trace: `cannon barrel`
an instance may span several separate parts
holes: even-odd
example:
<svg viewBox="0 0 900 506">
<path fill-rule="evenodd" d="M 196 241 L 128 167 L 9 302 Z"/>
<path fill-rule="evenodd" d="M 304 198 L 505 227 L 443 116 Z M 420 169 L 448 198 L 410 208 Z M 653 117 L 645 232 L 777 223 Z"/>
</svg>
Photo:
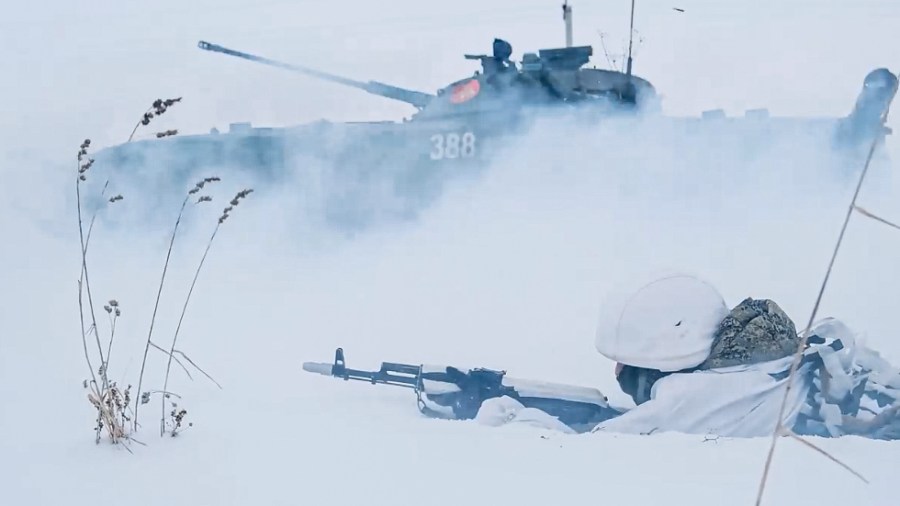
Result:
<svg viewBox="0 0 900 506">
<path fill-rule="evenodd" d="M 310 68 L 278 61 L 227 48 L 222 46 L 204 41 L 199 41 L 198 47 L 204 50 L 221 53 L 272 66 L 289 70 L 312 77 L 363 90 L 372 94 L 404 102 L 421 109 L 430 103 L 435 96 L 427 93 L 402 88 L 376 81 L 363 82 L 324 72 Z"/>
</svg>

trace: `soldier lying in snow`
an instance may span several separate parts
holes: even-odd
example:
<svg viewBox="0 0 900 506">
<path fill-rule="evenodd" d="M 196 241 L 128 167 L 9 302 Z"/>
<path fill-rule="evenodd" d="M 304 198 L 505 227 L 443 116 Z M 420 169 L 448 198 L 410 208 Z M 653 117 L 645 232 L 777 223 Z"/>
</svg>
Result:
<svg viewBox="0 0 900 506">
<path fill-rule="evenodd" d="M 597 334 L 596 347 L 603 355 L 617 362 L 616 375 L 621 388 L 635 400 L 636 407 L 593 428 L 593 432 L 616 432 L 642 434 L 669 431 L 739 437 L 769 436 L 775 427 L 794 357 L 801 340 L 793 322 L 774 301 L 747 299 L 729 311 L 721 296 L 709 285 L 689 276 L 675 276 L 655 281 L 607 306 Z M 894 368 L 872 350 L 856 342 L 848 328 L 835 319 L 825 319 L 812 329 L 788 399 L 784 423 L 798 434 L 831 437 L 857 435 L 879 439 L 900 439 L 900 370 Z M 517 420 L 559 429 L 559 424 L 536 417 L 532 409 L 526 413 L 508 399 L 491 399 L 485 402 L 477 418 L 490 424 Z"/>
</svg>

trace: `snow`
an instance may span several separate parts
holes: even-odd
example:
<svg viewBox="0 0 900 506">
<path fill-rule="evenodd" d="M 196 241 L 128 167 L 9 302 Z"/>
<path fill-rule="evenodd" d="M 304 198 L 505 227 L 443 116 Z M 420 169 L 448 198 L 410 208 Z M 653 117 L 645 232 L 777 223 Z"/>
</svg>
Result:
<svg viewBox="0 0 900 506">
<path fill-rule="evenodd" d="M 229 401 L 231 409 L 180 439 L 155 440 L 135 456 L 94 447 L 89 438 L 62 437 L 51 433 L 41 438 L 20 438 L 4 441 L 4 454 L 26 456 L 12 469 L 4 469 L 6 495 L 20 503 L 57 504 L 66 499 L 86 503 L 90 497 L 114 492 L 138 504 L 295 504 L 300 501 L 348 504 L 385 501 L 414 502 L 427 497 L 430 504 L 492 503 L 559 504 L 593 497 L 646 505 L 665 499 L 674 504 L 720 505 L 726 496 L 751 503 L 768 439 L 721 439 L 704 442 L 703 436 L 566 435 L 521 425 L 494 428 L 467 422 L 428 420 L 415 416 L 413 404 L 365 402 L 375 394 L 367 385 L 324 387 L 324 378 L 312 385 L 299 379 L 295 388 L 323 389 L 334 398 L 318 395 L 287 395 L 275 402 Z M 897 445 L 849 438 L 823 445 L 853 465 L 872 482 L 867 486 L 791 440 L 779 445 L 767 503 L 890 504 L 895 494 Z M 232 414 L 252 411 L 255 416 L 233 419 Z M 252 423 L 269 418 L 274 424 Z"/>
<path fill-rule="evenodd" d="M 159 398 L 141 408 L 141 446 L 94 445 L 77 314 L 78 240 L 73 218 L 73 152 L 86 135 L 102 146 L 122 141 L 148 103 L 159 96 L 186 96 L 156 127 L 198 132 L 236 120 L 273 125 L 316 119 L 374 119 L 408 112 L 402 107 L 291 76 L 200 54 L 195 45 L 200 38 L 345 73 L 427 90 L 472 70 L 459 53 L 482 51 L 501 31 L 520 50 L 558 44 L 563 38 L 557 3 L 501 1 L 491 13 L 474 0 L 427 7 L 411 0 L 382 13 L 383 6 L 361 2 L 159 2 L 149 3 L 16 3 L 0 19 L 0 41 L 9 53 L 1 76 L 0 169 L 5 196 L 0 203 L 0 282 L 0 485 L 5 503 L 87 505 L 111 500 L 131 505 L 366 504 L 427 502 L 432 505 L 609 503 L 718 505 L 754 499 L 770 439 L 709 438 L 699 434 L 565 434 L 536 427 L 533 412 L 504 427 L 423 418 L 410 390 L 341 381 L 301 370 L 303 361 L 328 361 L 342 345 L 350 367 L 375 369 L 383 361 L 505 368 L 512 377 L 597 388 L 618 405 L 629 402 L 613 380 L 614 363 L 597 353 L 593 343 L 600 301 L 617 282 L 664 268 L 696 272 L 718 289 L 729 306 L 748 296 L 772 298 L 798 322 L 807 318 L 849 197 L 847 182 L 820 176 L 830 165 L 807 137 L 790 138 L 764 156 L 735 160 L 724 145 L 702 145 L 683 154 L 678 139 L 647 130 L 648 145 L 631 146 L 613 132 L 547 128 L 544 134 L 575 143 L 577 149 L 547 151 L 547 144 L 524 138 L 482 181 L 450 188 L 440 203 L 411 225 L 387 225 L 350 239 L 321 231 L 296 214 L 295 187 L 278 194 L 253 194 L 222 228 L 198 283 L 178 345 L 224 387 L 174 371 L 171 381 L 194 425 L 175 438 L 158 436 Z M 897 5 L 873 0 L 862 6 L 833 2 L 809 17 L 802 7 L 775 2 L 685 3 L 686 15 L 673 18 L 666 7 L 638 5 L 647 37 L 635 65 L 660 88 L 671 111 L 694 113 L 720 105 L 732 112 L 762 104 L 781 114 L 844 114 L 850 107 L 868 69 L 895 65 Z M 146 206 L 163 223 L 173 222 L 175 211 L 132 188 L 118 214 L 98 222 L 91 248 L 92 282 L 98 302 L 116 298 L 122 305 L 110 373 L 125 384 L 136 381 L 169 230 L 147 219 Z M 813 441 L 863 473 L 868 485 L 792 440 L 779 442 L 765 504 L 896 504 L 900 443 L 850 438 Z M 893 364 L 900 364 L 896 319 L 900 235 L 872 221 L 853 219 L 824 301 L 821 314 L 839 316 Z M 213 206 L 190 213 L 176 246 L 154 338 L 169 343 L 192 273 L 223 200 L 253 181 L 225 172 Z M 625 26 L 625 6 L 575 3 L 576 40 L 597 45 L 591 34 L 596 23 Z M 869 185 L 863 206 L 896 221 L 900 209 L 891 184 Z M 146 380 L 157 389 L 163 382 L 163 356 L 152 353 Z M 890 151 L 900 158 L 895 134 Z"/>
<path fill-rule="evenodd" d="M 474 419 L 475 423 L 495 427 L 514 425 L 523 425 L 563 434 L 576 434 L 575 430 L 563 423 L 555 417 L 540 409 L 526 407 L 519 402 L 507 396 L 485 400 Z"/>
</svg>

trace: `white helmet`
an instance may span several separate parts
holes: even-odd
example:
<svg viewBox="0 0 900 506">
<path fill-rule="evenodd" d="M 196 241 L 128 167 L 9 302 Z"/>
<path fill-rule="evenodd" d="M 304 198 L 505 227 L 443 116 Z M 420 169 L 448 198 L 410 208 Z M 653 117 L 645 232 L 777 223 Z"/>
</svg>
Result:
<svg viewBox="0 0 900 506">
<path fill-rule="evenodd" d="M 674 274 L 646 283 L 635 285 L 636 289 L 620 290 L 609 296 L 603 306 L 595 340 L 596 349 L 606 357 L 622 364 L 668 372 L 689 368 L 699 365 L 708 357 L 717 327 L 729 312 L 723 298 L 713 286 L 693 276 L 685 274 Z"/>
</svg>

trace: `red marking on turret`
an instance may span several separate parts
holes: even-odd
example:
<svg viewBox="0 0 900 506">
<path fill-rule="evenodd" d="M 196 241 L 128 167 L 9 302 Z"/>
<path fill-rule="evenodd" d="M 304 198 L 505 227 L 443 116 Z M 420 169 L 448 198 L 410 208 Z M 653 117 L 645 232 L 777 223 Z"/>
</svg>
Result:
<svg viewBox="0 0 900 506">
<path fill-rule="evenodd" d="M 476 96 L 477 96 L 480 90 L 480 82 L 476 79 L 472 79 L 454 87 L 450 99 L 451 103 L 460 104 L 470 100 Z"/>
</svg>

